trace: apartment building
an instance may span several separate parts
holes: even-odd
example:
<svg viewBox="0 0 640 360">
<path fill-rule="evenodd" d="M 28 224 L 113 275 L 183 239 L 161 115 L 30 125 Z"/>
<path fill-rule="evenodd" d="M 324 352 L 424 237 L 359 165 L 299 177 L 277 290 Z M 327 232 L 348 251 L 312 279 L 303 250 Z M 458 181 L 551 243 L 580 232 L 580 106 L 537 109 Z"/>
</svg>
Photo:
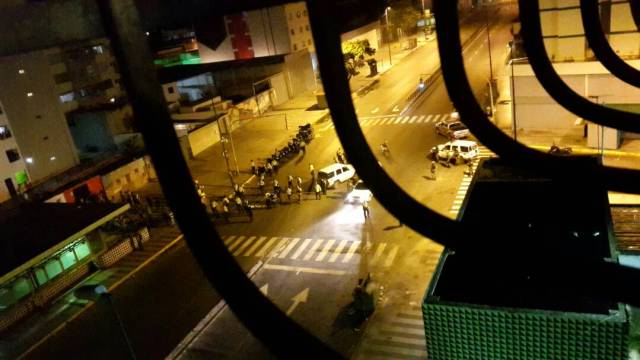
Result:
<svg viewBox="0 0 640 360">
<path fill-rule="evenodd" d="M 573 90 L 582 96 L 598 103 L 628 111 L 640 111 L 640 90 L 619 80 L 598 62 L 589 46 L 584 33 L 578 0 L 541 0 L 540 5 L 540 13 L 545 47 L 556 71 Z M 623 139 L 635 137 L 637 135 L 586 123 L 555 102 L 540 85 L 527 61 L 514 62 L 514 66 L 506 72 L 513 70 L 513 89 L 517 129 L 538 130 L 552 129 L 556 131 L 581 132 L 586 125 L 589 145 L 594 147 L 617 148 Z M 600 1 L 601 22 L 611 45 L 618 55 L 636 68 L 640 68 L 640 34 L 632 18 L 628 1 Z"/>
</svg>

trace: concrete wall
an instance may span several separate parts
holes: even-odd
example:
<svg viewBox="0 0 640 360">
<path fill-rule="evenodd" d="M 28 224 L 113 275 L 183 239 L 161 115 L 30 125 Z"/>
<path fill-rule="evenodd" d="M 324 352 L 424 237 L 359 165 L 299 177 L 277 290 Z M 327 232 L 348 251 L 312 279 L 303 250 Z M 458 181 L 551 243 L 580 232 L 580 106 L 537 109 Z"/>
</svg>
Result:
<svg viewBox="0 0 640 360">
<path fill-rule="evenodd" d="M 285 57 L 285 64 L 284 68 L 286 77 L 289 84 L 289 97 L 295 97 L 305 92 L 315 89 L 315 77 L 311 59 L 307 51 L 299 52 L 290 54 Z"/>
<path fill-rule="evenodd" d="M 299 2 L 295 3 L 289 3 L 284 6 L 284 10 L 286 14 L 287 24 L 289 31 L 289 37 L 291 44 L 291 52 L 300 51 L 306 49 L 310 52 L 315 52 L 306 6 L 304 2 Z"/>
<path fill-rule="evenodd" d="M 196 156 L 208 148 L 220 141 L 220 135 L 218 127 L 218 123 L 214 121 L 193 131 L 188 133 L 188 139 L 191 150 L 192 155 Z M 217 121 L 223 121 L 224 117 L 222 117 Z"/>
<path fill-rule="evenodd" d="M 51 72 L 47 50 L 0 58 L 0 78 L 2 82 L 0 89 L 0 97 L 18 145 L 24 158 L 33 157 L 33 164 L 28 164 L 27 169 L 32 181 L 37 181 L 61 172 L 77 164 L 78 159 L 73 142 L 60 103 L 59 95 Z M 18 73 L 20 69 L 24 70 L 23 74 Z"/>
<path fill-rule="evenodd" d="M 270 86 L 273 91 L 273 105 L 278 105 L 290 99 L 289 94 L 288 85 L 287 87 L 287 82 L 283 73 L 279 73 L 269 79 Z"/>
<path fill-rule="evenodd" d="M 120 192 L 124 190 L 129 191 L 133 191 L 145 185 L 149 181 L 150 175 L 152 172 L 152 166 L 149 158 L 145 157 L 133 161 L 109 173 L 102 176 L 102 182 L 107 198 L 112 201 L 120 201 Z"/>
<path fill-rule="evenodd" d="M 254 53 L 256 57 L 266 56 L 289 53 L 291 50 L 291 46 L 285 11 L 285 6 L 276 6 L 247 12 L 247 21 L 251 35 Z"/>
</svg>

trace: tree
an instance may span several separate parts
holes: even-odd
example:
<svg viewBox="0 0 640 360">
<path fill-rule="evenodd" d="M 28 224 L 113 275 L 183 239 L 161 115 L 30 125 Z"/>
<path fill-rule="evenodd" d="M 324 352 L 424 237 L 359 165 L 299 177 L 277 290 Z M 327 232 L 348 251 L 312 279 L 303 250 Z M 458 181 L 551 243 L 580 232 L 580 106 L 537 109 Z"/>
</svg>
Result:
<svg viewBox="0 0 640 360">
<path fill-rule="evenodd" d="M 401 28 L 405 34 L 411 34 L 416 31 L 417 21 L 421 19 L 421 15 L 420 11 L 411 6 L 406 5 L 395 8 L 389 11 L 390 22 L 393 29 L 397 28 Z"/>
<path fill-rule="evenodd" d="M 377 49 L 371 48 L 369 41 L 365 39 L 366 40 L 358 40 L 346 42 L 342 44 L 342 50 L 344 57 L 345 68 L 346 68 L 349 80 L 353 76 L 358 74 L 357 69 L 363 67 L 365 64 L 365 55 L 369 57 L 375 55 Z"/>
</svg>

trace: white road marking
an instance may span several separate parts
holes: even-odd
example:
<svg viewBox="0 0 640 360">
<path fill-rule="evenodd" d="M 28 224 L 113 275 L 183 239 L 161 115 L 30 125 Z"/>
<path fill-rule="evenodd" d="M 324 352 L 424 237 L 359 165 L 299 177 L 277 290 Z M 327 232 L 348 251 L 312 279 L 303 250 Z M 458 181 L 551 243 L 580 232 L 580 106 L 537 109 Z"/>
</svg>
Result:
<svg viewBox="0 0 640 360">
<path fill-rule="evenodd" d="M 355 251 L 360 244 L 360 242 L 352 242 L 352 243 L 346 255 L 342 260 L 343 263 L 347 263 L 353 256 L 355 252 Z"/>
<path fill-rule="evenodd" d="M 333 239 L 329 239 L 319 255 L 316 257 L 315 261 L 318 262 L 323 260 L 326 256 L 328 252 L 335 242 L 335 240 Z"/>
<path fill-rule="evenodd" d="M 378 261 L 387 245 L 386 243 L 380 243 L 375 253 L 373 258 L 370 262 L 370 265 L 374 265 Z"/>
<path fill-rule="evenodd" d="M 277 241 L 278 237 L 273 237 L 254 255 L 257 257 L 261 257 L 267 254 L 268 250 L 272 247 L 275 242 Z"/>
<path fill-rule="evenodd" d="M 342 275 L 346 274 L 346 271 L 341 270 L 327 269 L 305 267 L 289 266 L 285 265 L 265 264 L 263 268 L 270 270 L 275 270 L 295 272 L 299 272 L 319 274 Z"/>
<path fill-rule="evenodd" d="M 374 108 L 376 109 L 370 110 L 372 111 L 370 112 L 375 114 L 376 113 L 380 110 L 379 107 Z"/>
<path fill-rule="evenodd" d="M 409 123 L 413 123 L 419 118 L 418 116 L 414 116 L 410 119 Z"/>
<path fill-rule="evenodd" d="M 256 243 L 245 253 L 242 255 L 245 257 L 251 256 L 260 246 L 267 238 L 268 237 L 262 236 L 264 237 L 260 237 Z"/>
<path fill-rule="evenodd" d="M 329 263 L 330 261 L 332 263 L 336 261 L 338 257 L 341 253 L 343 249 L 346 245 L 348 241 L 346 240 L 342 240 L 338 245 L 334 252 L 329 259 Z"/>
<path fill-rule="evenodd" d="M 285 258 L 289 253 L 295 246 L 300 240 L 300 238 L 294 238 L 279 256 L 280 259 Z"/>
<path fill-rule="evenodd" d="M 245 236 L 239 236 L 236 240 L 228 249 L 230 251 L 232 251 L 240 245 L 245 238 Z"/>
<path fill-rule="evenodd" d="M 394 122 L 394 124 L 399 124 L 401 121 L 402 119 L 399 115 Z"/>
<path fill-rule="evenodd" d="M 292 259 L 294 260 L 298 258 L 308 245 L 312 240 L 313 239 L 306 238 L 300 247 L 294 253 L 291 258 Z"/>
<path fill-rule="evenodd" d="M 396 244 L 389 253 L 384 264 L 385 267 L 390 267 L 392 264 L 397 254 L 399 248 Z"/>
<path fill-rule="evenodd" d="M 400 110 L 398 106 L 396 105 L 393 109 L 392 111 L 395 112 L 399 112 Z"/>
<path fill-rule="evenodd" d="M 434 124 L 436 122 L 438 122 L 439 117 L 440 119 L 441 114 L 436 114 L 434 118 L 433 119 Z"/>
<path fill-rule="evenodd" d="M 229 236 L 224 242 L 225 246 L 228 246 L 233 240 L 234 238 L 235 240 L 236 236 Z"/>
<path fill-rule="evenodd" d="M 313 256 L 315 252 L 320 246 L 323 241 L 323 239 L 318 239 L 304 257 L 303 260 L 308 260 Z"/>
<path fill-rule="evenodd" d="M 282 251 L 289 239 L 289 238 L 284 237 L 286 238 L 282 238 L 278 244 L 269 252 L 268 256 L 271 257 L 275 256 L 281 251 Z"/>
<path fill-rule="evenodd" d="M 248 238 L 246 242 L 233 253 L 234 256 L 239 256 L 256 238 L 256 236 L 252 236 Z"/>
<path fill-rule="evenodd" d="M 429 114 L 424 122 L 426 123 L 429 123 L 431 120 L 433 116 L 431 113 L 430 116 Z"/>
<path fill-rule="evenodd" d="M 412 117 L 408 116 L 405 116 L 402 121 L 401 123 L 404 124 Z"/>
</svg>

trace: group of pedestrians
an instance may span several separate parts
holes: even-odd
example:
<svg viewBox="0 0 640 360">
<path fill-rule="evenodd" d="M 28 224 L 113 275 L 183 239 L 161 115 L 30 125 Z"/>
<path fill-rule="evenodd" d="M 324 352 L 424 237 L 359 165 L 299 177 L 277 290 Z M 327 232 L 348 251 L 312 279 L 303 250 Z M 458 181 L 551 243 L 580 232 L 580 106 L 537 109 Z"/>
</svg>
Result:
<svg viewBox="0 0 640 360">
<path fill-rule="evenodd" d="M 253 221 L 253 210 L 251 205 L 245 195 L 244 185 L 234 184 L 234 193 L 224 197 L 220 200 L 213 198 L 209 199 L 203 187 L 201 189 L 196 181 L 196 187 L 198 187 L 198 192 L 201 198 L 201 201 L 207 212 L 211 214 L 214 219 L 222 218 L 225 222 L 229 223 L 231 214 L 231 202 L 233 199 L 233 205 L 238 213 L 248 216 L 250 221 Z"/>
</svg>

